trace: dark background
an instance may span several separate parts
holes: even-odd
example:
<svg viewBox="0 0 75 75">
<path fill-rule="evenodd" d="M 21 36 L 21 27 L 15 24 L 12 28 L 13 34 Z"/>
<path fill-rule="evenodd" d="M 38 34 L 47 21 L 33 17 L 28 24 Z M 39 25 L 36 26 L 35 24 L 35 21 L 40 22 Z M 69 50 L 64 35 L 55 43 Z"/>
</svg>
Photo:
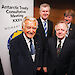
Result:
<svg viewBox="0 0 75 75">
<path fill-rule="evenodd" d="M 51 8 L 66 9 L 67 8 L 75 9 L 75 0 L 34 0 L 34 6 L 38 7 L 40 4 L 45 2 L 50 4 Z"/>
</svg>

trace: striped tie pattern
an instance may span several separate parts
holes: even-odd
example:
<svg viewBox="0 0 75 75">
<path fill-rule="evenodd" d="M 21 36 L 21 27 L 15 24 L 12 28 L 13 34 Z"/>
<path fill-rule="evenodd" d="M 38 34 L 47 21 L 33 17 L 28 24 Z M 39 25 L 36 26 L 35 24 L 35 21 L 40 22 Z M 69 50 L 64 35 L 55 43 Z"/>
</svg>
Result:
<svg viewBox="0 0 75 75">
<path fill-rule="evenodd" d="M 47 36 L 47 25 L 45 20 L 44 24 L 45 36 L 46 38 Z"/>
</svg>

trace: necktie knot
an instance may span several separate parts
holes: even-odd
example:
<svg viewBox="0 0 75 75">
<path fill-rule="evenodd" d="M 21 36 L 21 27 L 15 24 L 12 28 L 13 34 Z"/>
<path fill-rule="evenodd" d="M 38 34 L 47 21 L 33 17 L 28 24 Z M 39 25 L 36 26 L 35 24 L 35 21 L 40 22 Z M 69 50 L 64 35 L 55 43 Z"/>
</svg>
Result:
<svg viewBox="0 0 75 75">
<path fill-rule="evenodd" d="M 57 55 L 59 56 L 61 53 L 61 39 L 59 39 L 59 42 L 57 50 Z"/>
<path fill-rule="evenodd" d="M 61 48 L 61 39 L 59 39 L 59 43 L 58 48 Z"/>
<path fill-rule="evenodd" d="M 44 26 L 46 26 L 46 21 L 44 21 Z"/>
</svg>

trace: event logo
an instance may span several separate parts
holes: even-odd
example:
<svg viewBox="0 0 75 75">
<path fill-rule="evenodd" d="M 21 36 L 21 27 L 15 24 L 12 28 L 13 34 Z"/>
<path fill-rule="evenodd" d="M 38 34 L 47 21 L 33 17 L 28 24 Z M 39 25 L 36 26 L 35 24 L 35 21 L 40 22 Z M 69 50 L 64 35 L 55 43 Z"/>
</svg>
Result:
<svg viewBox="0 0 75 75">
<path fill-rule="evenodd" d="M 22 30 L 18 30 L 16 31 L 12 34 L 10 36 L 8 40 L 7 45 L 8 49 L 10 49 L 10 41 L 15 38 L 22 33 Z"/>
</svg>

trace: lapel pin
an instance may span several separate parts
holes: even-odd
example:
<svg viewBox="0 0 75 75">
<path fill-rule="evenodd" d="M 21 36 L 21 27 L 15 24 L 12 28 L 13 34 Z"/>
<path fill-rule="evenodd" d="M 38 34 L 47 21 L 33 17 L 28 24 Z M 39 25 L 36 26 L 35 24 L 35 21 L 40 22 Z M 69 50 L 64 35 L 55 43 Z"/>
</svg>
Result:
<svg viewBox="0 0 75 75">
<path fill-rule="evenodd" d="M 72 30 L 72 28 L 69 29 Z"/>
</svg>

